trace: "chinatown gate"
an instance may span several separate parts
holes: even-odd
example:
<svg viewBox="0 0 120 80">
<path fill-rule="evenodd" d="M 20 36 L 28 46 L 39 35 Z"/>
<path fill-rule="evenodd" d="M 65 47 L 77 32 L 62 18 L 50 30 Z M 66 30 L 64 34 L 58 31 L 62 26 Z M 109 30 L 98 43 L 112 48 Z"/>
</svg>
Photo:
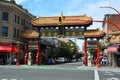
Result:
<svg viewBox="0 0 120 80">
<path fill-rule="evenodd" d="M 23 37 L 27 39 L 28 38 L 38 38 L 38 44 L 37 42 L 38 47 L 38 51 L 36 57 L 36 64 L 40 63 L 39 62 L 39 58 L 41 53 L 40 54 L 41 50 L 41 45 L 39 39 L 42 38 L 46 37 L 49 38 L 75 38 L 82 39 L 80 38 L 84 39 L 84 63 L 87 67 L 87 45 L 97 45 L 97 55 L 98 63 L 98 67 L 100 67 L 100 52 L 99 39 L 103 37 L 104 35 L 105 34 L 101 31 L 97 29 L 95 30 L 87 30 L 87 26 L 88 28 L 91 24 L 92 26 L 92 18 L 85 15 L 77 16 L 64 16 L 60 15 L 62 16 L 46 17 L 40 17 L 32 20 L 31 22 L 33 26 L 38 28 L 38 33 L 34 32 L 31 34 L 29 34 L 29 31 L 23 33 L 22 36 Z M 27 64 L 27 62 L 29 51 L 29 43 L 27 43 L 26 46 L 26 53 L 24 61 L 25 64 Z M 94 42 L 93 40 L 95 37 L 97 41 Z M 87 41 L 88 37 L 91 41 Z"/>
</svg>

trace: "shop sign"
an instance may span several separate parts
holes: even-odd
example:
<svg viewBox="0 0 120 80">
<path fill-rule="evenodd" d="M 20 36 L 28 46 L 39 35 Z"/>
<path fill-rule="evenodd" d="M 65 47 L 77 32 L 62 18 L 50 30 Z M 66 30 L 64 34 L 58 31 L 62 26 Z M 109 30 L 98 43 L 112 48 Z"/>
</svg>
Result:
<svg viewBox="0 0 120 80">
<path fill-rule="evenodd" d="M 108 47 L 107 51 L 110 52 L 118 52 L 118 48 L 116 47 Z"/>
</svg>

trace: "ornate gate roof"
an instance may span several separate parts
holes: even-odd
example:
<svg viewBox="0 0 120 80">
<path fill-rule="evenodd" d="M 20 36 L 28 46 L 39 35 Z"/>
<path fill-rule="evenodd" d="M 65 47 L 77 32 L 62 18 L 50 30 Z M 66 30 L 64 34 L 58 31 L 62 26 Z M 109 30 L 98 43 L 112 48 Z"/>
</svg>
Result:
<svg viewBox="0 0 120 80">
<path fill-rule="evenodd" d="M 62 25 L 67 26 L 88 26 L 92 24 L 92 18 L 85 15 L 80 15 L 82 16 L 61 16 L 62 18 Z M 43 27 L 46 26 L 53 26 L 57 27 L 58 25 L 58 16 L 53 16 L 55 17 L 40 17 L 32 20 L 31 22 L 33 26 L 39 26 L 37 27 L 41 26 Z"/>
<path fill-rule="evenodd" d="M 86 30 L 88 31 L 84 32 L 84 37 L 89 38 L 100 38 L 104 36 L 105 34 L 106 33 L 98 29 L 92 29 L 90 30 Z"/>
</svg>

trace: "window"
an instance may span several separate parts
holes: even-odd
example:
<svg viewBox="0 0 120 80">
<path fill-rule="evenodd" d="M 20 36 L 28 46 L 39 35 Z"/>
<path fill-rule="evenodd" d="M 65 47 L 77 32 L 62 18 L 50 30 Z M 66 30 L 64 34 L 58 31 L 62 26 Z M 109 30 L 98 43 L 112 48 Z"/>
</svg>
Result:
<svg viewBox="0 0 120 80">
<path fill-rule="evenodd" d="M 8 37 L 8 27 L 4 26 L 2 28 L 2 36 L 4 37 Z"/>
<path fill-rule="evenodd" d="M 16 36 L 16 28 L 14 28 L 14 39 Z"/>
<path fill-rule="evenodd" d="M 24 22 L 23 24 L 23 17 L 21 20 L 21 24 L 23 27 Z"/>
<path fill-rule="evenodd" d="M 14 15 L 14 18 L 16 20 L 14 20 L 16 24 L 17 20 L 16 15 Z"/>
<path fill-rule="evenodd" d="M 21 30 L 17 29 L 17 38 L 21 37 L 20 36 L 20 31 Z"/>
<path fill-rule="evenodd" d="M 20 17 L 15 15 L 14 16 L 15 21 L 14 19 L 15 23 L 18 23 L 19 25 L 20 21 Z"/>
<path fill-rule="evenodd" d="M 24 20 L 24 24 L 23 24 L 25 28 L 26 26 L 26 20 Z"/>
<path fill-rule="evenodd" d="M 18 16 L 17 24 L 18 23 L 19 25 L 20 21 L 20 17 Z"/>
<path fill-rule="evenodd" d="M 28 21 L 27 20 L 26 26 L 29 27 L 28 25 Z"/>
<path fill-rule="evenodd" d="M 3 12 L 2 15 L 2 20 L 7 21 L 8 21 L 9 14 L 7 12 Z"/>
</svg>

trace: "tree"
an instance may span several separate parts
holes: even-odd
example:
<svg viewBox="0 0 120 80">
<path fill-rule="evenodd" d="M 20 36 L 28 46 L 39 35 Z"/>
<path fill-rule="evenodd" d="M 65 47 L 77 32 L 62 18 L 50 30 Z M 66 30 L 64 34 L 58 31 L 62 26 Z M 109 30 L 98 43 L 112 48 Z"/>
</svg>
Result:
<svg viewBox="0 0 120 80">
<path fill-rule="evenodd" d="M 71 53 L 71 51 L 69 46 L 68 43 L 61 42 L 61 45 L 59 49 L 59 55 L 57 56 L 68 57 Z"/>
<path fill-rule="evenodd" d="M 91 55 L 93 56 L 93 60 L 95 60 L 97 55 L 97 53 L 96 49 L 92 48 L 91 47 L 88 51 L 90 54 Z"/>
<path fill-rule="evenodd" d="M 103 52 L 105 48 L 105 46 L 101 44 L 100 45 L 100 50 Z"/>
</svg>

